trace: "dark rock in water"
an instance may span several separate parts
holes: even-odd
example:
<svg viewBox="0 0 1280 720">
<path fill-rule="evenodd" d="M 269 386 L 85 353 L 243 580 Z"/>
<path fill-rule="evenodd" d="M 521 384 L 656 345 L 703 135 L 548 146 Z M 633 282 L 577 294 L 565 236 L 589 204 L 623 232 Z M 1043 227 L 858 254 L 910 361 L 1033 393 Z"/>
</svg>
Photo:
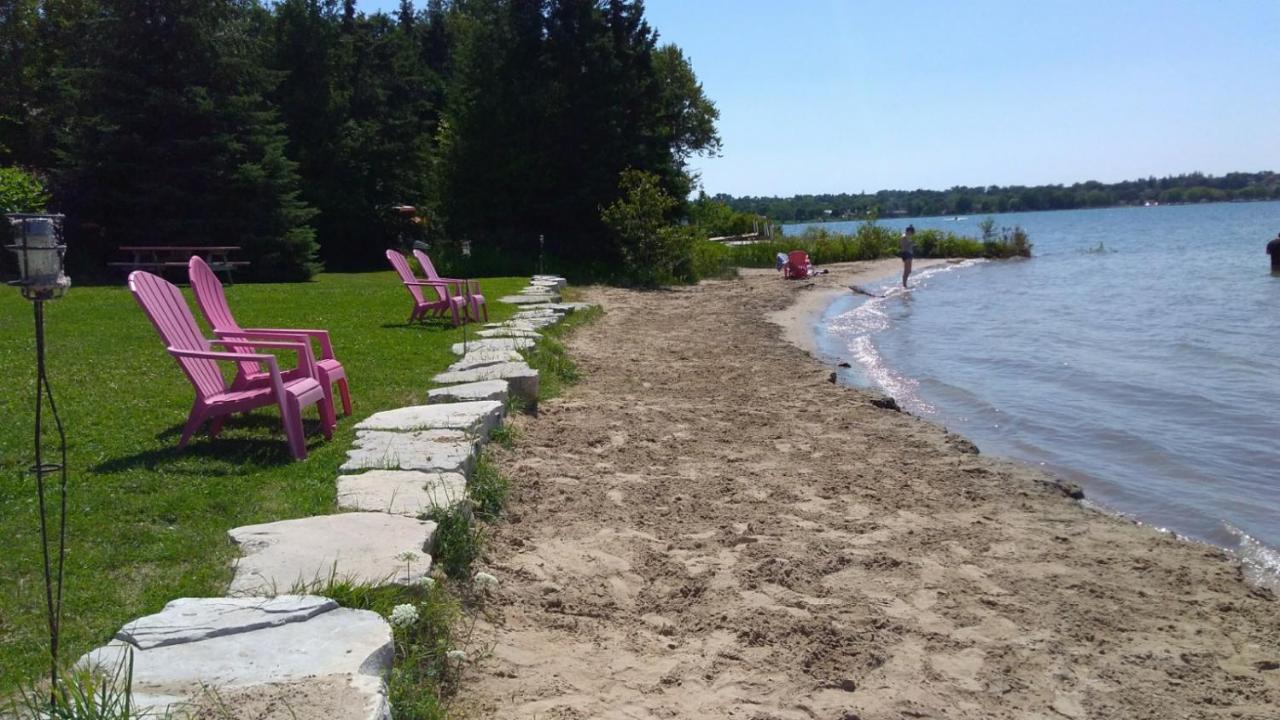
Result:
<svg viewBox="0 0 1280 720">
<path fill-rule="evenodd" d="M 1051 484 L 1066 496 L 1073 499 L 1080 500 L 1084 499 L 1085 495 L 1083 489 L 1077 484 L 1073 482 L 1062 480 L 1057 480 Z"/>
<path fill-rule="evenodd" d="M 874 406 L 899 412 L 902 411 L 895 399 L 889 396 L 883 396 L 879 397 L 872 397 L 871 402 Z"/>
<path fill-rule="evenodd" d="M 843 368 L 850 368 L 852 367 L 850 363 L 846 362 L 842 362 L 838 364 L 838 367 Z"/>
<path fill-rule="evenodd" d="M 828 379 L 829 382 L 833 383 L 833 384 L 837 382 L 837 373 L 835 372 L 831 372 Z"/>
<path fill-rule="evenodd" d="M 946 437 L 948 444 L 955 448 L 962 453 L 969 454 L 980 454 L 979 448 L 973 443 L 967 439 L 959 435 L 948 432 Z"/>
</svg>

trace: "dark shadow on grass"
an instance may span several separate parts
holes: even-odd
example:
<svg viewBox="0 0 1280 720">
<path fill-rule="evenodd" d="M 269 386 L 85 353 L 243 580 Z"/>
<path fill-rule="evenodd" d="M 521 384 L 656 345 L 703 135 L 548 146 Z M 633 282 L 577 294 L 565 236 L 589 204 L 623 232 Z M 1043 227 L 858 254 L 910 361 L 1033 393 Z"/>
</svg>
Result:
<svg viewBox="0 0 1280 720">
<path fill-rule="evenodd" d="M 114 473 L 129 470 L 161 471 L 167 474 L 193 476 L 235 476 L 250 470 L 287 465 L 295 461 L 289 452 L 288 443 L 278 418 L 252 415 L 230 419 L 218 438 L 209 438 L 206 427 L 184 448 L 177 448 L 183 425 L 175 425 L 157 434 L 156 438 L 166 446 L 104 461 L 91 469 L 98 473 Z M 318 420 L 304 419 L 304 430 L 309 453 L 325 443 Z M 254 436 L 246 438 L 245 431 L 251 431 Z"/>
<path fill-rule="evenodd" d="M 385 323 L 380 326 L 385 329 L 410 330 L 417 331 L 447 331 L 455 328 L 450 321 L 443 321 L 441 322 L 420 323 L 416 322 L 411 324 L 401 323 Z"/>
</svg>

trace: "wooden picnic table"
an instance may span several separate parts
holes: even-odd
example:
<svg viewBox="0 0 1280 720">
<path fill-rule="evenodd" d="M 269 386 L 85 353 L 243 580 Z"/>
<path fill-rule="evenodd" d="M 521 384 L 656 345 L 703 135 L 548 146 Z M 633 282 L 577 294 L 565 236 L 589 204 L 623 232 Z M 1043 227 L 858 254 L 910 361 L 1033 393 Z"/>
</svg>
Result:
<svg viewBox="0 0 1280 720">
<path fill-rule="evenodd" d="M 191 257 L 196 256 L 201 257 L 214 272 L 224 272 L 229 283 L 231 279 L 231 271 L 236 268 L 248 266 L 249 261 L 233 261 L 229 259 L 230 254 L 240 250 L 240 246 L 119 246 L 120 252 L 132 253 L 132 260 L 125 262 L 110 262 L 108 266 L 121 268 L 127 272 L 135 270 L 151 270 L 161 274 L 166 270 L 175 269 L 186 270 Z"/>
</svg>

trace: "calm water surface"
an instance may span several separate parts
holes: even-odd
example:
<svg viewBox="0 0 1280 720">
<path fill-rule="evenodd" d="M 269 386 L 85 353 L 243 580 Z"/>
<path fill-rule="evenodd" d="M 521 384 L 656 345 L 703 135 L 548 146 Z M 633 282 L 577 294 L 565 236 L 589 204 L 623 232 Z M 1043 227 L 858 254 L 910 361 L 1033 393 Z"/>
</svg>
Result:
<svg viewBox="0 0 1280 720">
<path fill-rule="evenodd" d="M 1091 501 L 1145 523 L 1236 550 L 1256 580 L 1280 588 L 1280 278 L 1269 275 L 1265 244 L 1280 231 L 1280 202 L 1026 213 L 997 216 L 997 226 L 1020 224 L 1035 243 L 1033 260 L 965 263 L 916 273 L 910 293 L 895 291 L 891 279 L 871 289 L 890 294 L 881 300 L 850 295 L 834 303 L 819 321 L 819 345 L 827 356 L 853 363 L 844 380 L 881 388 L 909 410 L 972 438 L 984 451 L 1034 462 L 1083 485 Z M 911 219 L 917 228 L 936 227 L 976 235 L 979 217 Z M 827 223 L 829 229 L 850 230 L 853 224 Z M 883 222 L 893 227 L 906 226 L 905 219 Z"/>
</svg>

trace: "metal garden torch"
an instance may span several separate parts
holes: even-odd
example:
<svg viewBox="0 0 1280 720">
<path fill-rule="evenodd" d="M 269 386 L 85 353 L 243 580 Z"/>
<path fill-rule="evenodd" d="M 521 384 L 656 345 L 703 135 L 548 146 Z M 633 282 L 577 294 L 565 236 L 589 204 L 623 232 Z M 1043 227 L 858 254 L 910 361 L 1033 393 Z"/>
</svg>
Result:
<svg viewBox="0 0 1280 720">
<path fill-rule="evenodd" d="M 58 659 L 66 541 L 67 475 L 66 437 L 46 375 L 44 331 L 44 303 L 62 296 L 70 286 L 70 280 L 64 273 L 65 245 L 62 241 L 63 214 L 8 214 L 15 243 L 6 247 L 17 255 L 20 278 L 10 283 L 19 287 L 23 297 L 33 302 L 35 327 L 37 374 L 34 424 L 34 465 L 30 468 L 36 477 L 50 644 L 51 677 L 50 702 L 52 708 L 57 702 Z M 56 563 L 51 555 L 48 504 L 46 500 L 46 475 L 59 474 L 59 514 L 56 532 Z M 57 431 L 59 443 L 58 462 L 45 462 L 43 450 L 43 412 L 46 399 Z"/>
</svg>

